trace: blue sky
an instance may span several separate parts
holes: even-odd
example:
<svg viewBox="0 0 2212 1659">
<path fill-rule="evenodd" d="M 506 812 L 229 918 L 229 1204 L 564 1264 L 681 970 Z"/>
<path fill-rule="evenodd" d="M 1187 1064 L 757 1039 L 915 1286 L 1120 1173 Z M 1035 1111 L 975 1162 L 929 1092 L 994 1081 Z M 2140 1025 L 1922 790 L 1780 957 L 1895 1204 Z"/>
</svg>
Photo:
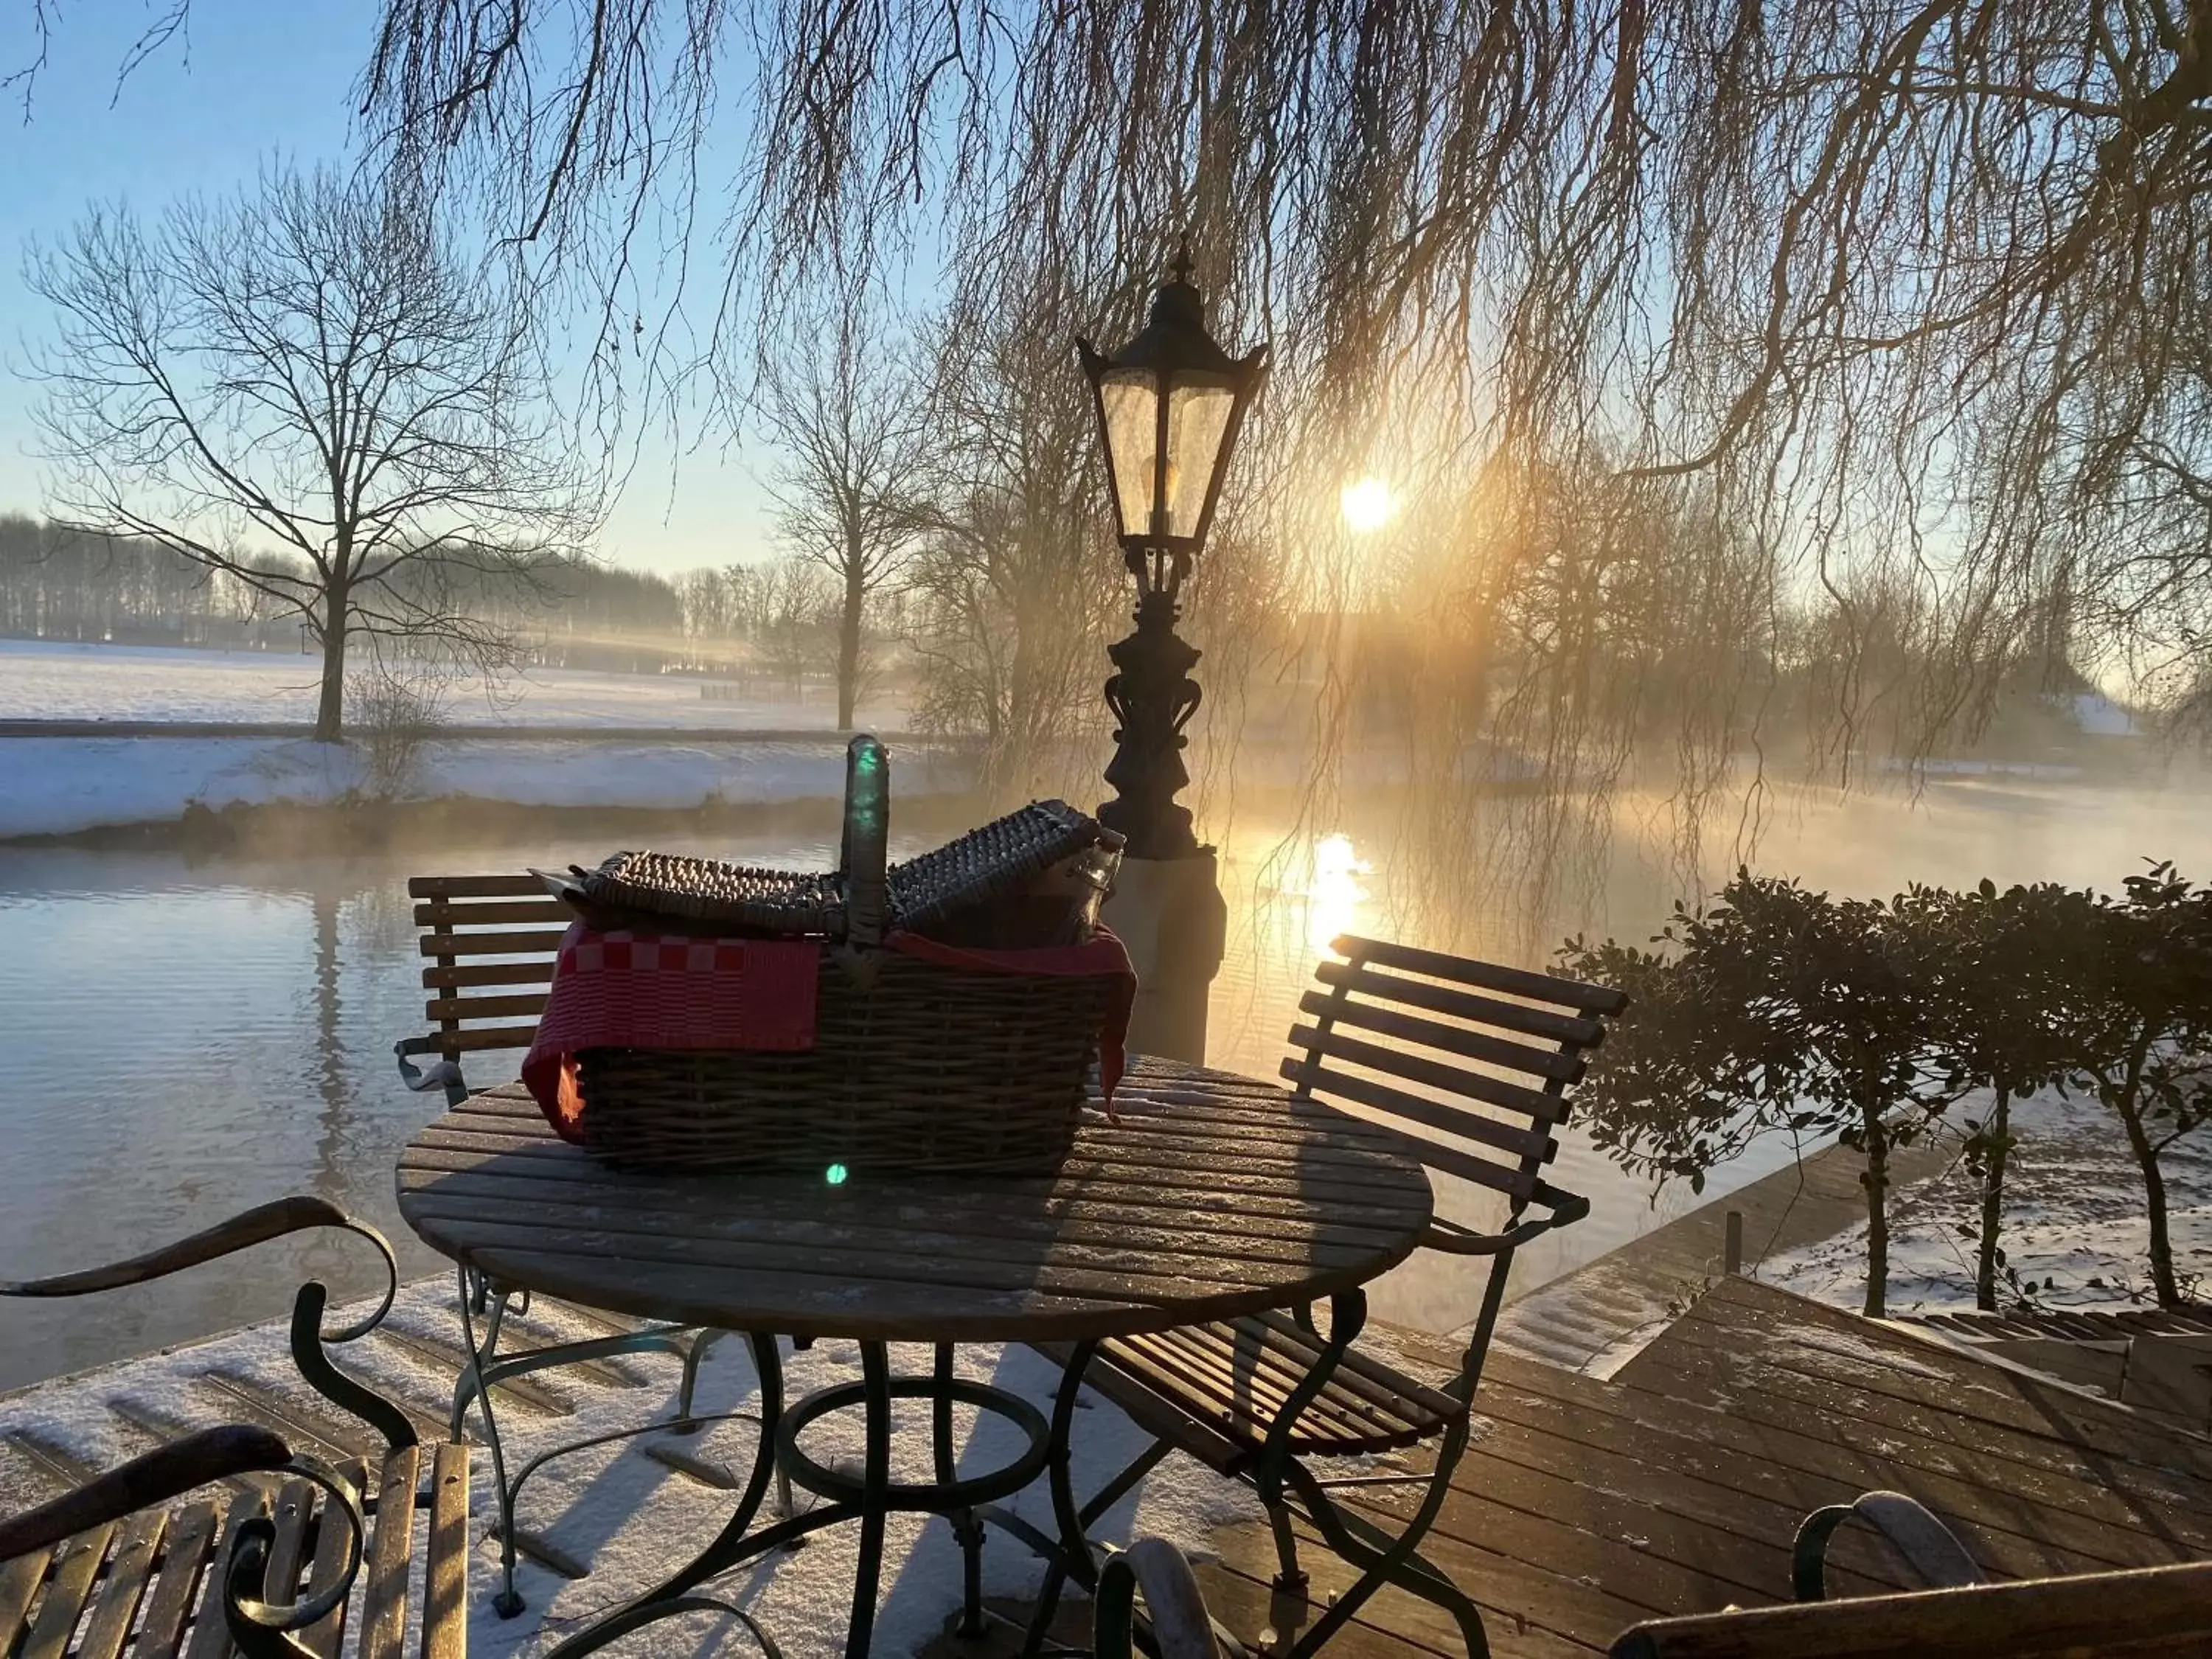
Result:
<svg viewBox="0 0 2212 1659">
<path fill-rule="evenodd" d="M 37 511 L 40 467 L 33 454 L 32 390 L 19 375 L 24 348 L 48 328 L 48 308 L 22 286 L 21 258 L 27 240 L 59 238 L 91 201 L 122 199 L 149 215 L 194 190 L 220 195 L 251 181 L 262 161 L 278 155 L 307 165 L 346 155 L 352 131 L 357 77 L 367 59 L 377 8 L 363 0 L 202 0 L 191 9 L 189 28 L 118 85 L 117 71 L 165 0 L 80 0 L 60 9 L 25 122 L 20 86 L 0 100 L 0 511 Z M 607 526 L 601 550 L 614 563 L 669 572 L 769 553 L 761 492 L 744 462 L 711 442 L 680 458 L 664 439 L 651 439 Z M 0 7 L 0 75 L 28 63 L 38 52 L 27 4 Z"/>
</svg>

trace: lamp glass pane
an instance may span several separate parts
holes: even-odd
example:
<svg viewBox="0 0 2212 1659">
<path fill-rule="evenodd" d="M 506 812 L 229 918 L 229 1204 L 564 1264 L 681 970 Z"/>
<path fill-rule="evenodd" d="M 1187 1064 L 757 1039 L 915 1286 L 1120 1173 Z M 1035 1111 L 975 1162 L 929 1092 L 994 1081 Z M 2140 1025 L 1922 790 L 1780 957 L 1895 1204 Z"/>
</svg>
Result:
<svg viewBox="0 0 2212 1659">
<path fill-rule="evenodd" d="M 1195 535 L 1236 399 L 1233 388 L 1217 376 L 1177 374 L 1170 382 L 1169 420 L 1169 462 L 1167 483 L 1168 533 L 1177 536 Z"/>
<path fill-rule="evenodd" d="M 1106 443 L 1121 534 L 1150 533 L 1158 432 L 1157 376 L 1148 369 L 1114 369 L 1100 376 L 1099 391 L 1104 417 Z"/>
</svg>

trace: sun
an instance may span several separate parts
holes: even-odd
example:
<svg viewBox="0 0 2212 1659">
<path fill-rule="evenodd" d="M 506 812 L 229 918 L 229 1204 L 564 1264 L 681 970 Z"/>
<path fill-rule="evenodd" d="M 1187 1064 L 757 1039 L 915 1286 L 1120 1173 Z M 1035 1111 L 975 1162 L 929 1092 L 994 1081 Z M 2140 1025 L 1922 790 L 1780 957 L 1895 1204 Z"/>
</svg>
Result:
<svg viewBox="0 0 2212 1659">
<path fill-rule="evenodd" d="M 1389 518 L 1395 507 L 1389 484 L 1382 478 L 1370 475 L 1345 484 L 1340 495 L 1340 508 L 1346 524 L 1354 532 L 1365 533 L 1379 529 Z"/>
</svg>

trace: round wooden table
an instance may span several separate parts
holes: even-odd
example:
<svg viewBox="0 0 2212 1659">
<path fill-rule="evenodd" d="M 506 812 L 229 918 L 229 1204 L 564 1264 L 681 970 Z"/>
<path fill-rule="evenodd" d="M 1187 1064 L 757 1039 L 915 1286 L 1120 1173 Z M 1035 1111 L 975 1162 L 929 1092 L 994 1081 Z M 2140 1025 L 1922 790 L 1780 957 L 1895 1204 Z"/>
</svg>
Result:
<svg viewBox="0 0 2212 1659">
<path fill-rule="evenodd" d="M 1116 1093 L 1116 1123 L 1092 1108 L 1061 1170 L 1047 1178 L 855 1176 L 836 1185 L 820 1174 L 652 1174 L 616 1170 L 556 1136 L 518 1085 L 475 1096 L 416 1134 L 398 1165 L 398 1209 L 418 1236 L 487 1282 L 653 1320 L 749 1334 L 760 1379 L 763 1431 L 753 1472 L 731 1522 L 696 1560 L 645 1597 L 553 1650 L 568 1659 L 696 1599 L 694 1588 L 744 1559 L 833 1522 L 858 1517 L 864 1527 L 848 1656 L 868 1650 L 885 1514 L 904 1509 L 951 1516 L 969 1553 L 971 1603 L 976 1583 L 974 1511 L 1049 1471 L 1064 1531 L 1075 1510 L 1066 1486 L 1069 1430 L 1085 1363 L 1097 1341 L 1304 1304 L 1360 1287 L 1407 1257 L 1431 1216 L 1429 1182 L 1390 1132 L 1264 1083 L 1214 1071 L 1138 1060 Z M 1071 1345 L 1050 1424 L 1019 1397 L 951 1376 L 953 1345 L 1001 1340 Z M 782 1409 L 778 1336 L 858 1340 L 865 1378 Z M 951 1409 L 956 1402 L 995 1413 L 1027 1431 L 1030 1449 L 1000 1471 L 955 1480 Z M 895 1486 L 888 1480 L 892 1399 L 927 1398 L 934 1407 L 936 1482 Z M 868 1447 L 860 1480 L 821 1468 L 797 1449 L 797 1431 L 828 1410 L 864 1409 Z M 776 1468 L 831 1502 L 754 1531 L 750 1525 Z M 892 1377 L 885 1343 L 935 1344 L 933 1377 Z M 465 1296 L 471 1354 L 479 1353 Z"/>
</svg>

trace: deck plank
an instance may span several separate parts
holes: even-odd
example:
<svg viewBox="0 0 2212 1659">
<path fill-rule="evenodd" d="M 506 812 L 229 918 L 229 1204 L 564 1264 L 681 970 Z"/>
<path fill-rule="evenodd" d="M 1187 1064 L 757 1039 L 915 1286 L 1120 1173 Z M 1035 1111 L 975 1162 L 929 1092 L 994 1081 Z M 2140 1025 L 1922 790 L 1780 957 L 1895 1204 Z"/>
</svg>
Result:
<svg viewBox="0 0 2212 1659">
<path fill-rule="evenodd" d="M 1790 1538 L 1805 1513 L 1879 1486 L 1911 1492 L 1945 1517 L 1992 1578 L 2092 1571 L 2212 1556 L 2212 1442 L 2148 1428 L 2134 1415 L 1889 1326 L 1808 1304 L 1765 1285 L 1730 1284 L 1709 1291 L 1676 1326 L 1609 1381 L 1505 1352 L 1493 1355 L 1474 1405 L 1481 1422 L 1423 1553 L 1478 1601 L 1498 1654 L 1602 1651 L 1624 1626 L 1644 1617 L 1788 1600 Z M 1206 1585 L 1239 1613 L 1232 1628 L 1281 1614 L 1267 1530 L 1247 1525 L 1218 1533 Z M 1459 1652 L 1450 1620 L 1426 1604 L 1394 1593 L 1364 1609 L 1361 1627 L 1438 1655 Z M 1869 1530 L 1845 1529 L 1833 1547 L 1834 1583 L 1849 1594 L 1912 1587 L 1909 1572 Z M 1349 1488 L 1340 1498 L 1386 1528 L 1411 1512 L 1418 1487 Z M 1305 1553 L 1317 1601 L 1350 1581 L 1346 1569 L 1310 1544 Z M 1443 1357 L 1432 1340 L 1393 1332 L 1413 1359 Z"/>
</svg>

